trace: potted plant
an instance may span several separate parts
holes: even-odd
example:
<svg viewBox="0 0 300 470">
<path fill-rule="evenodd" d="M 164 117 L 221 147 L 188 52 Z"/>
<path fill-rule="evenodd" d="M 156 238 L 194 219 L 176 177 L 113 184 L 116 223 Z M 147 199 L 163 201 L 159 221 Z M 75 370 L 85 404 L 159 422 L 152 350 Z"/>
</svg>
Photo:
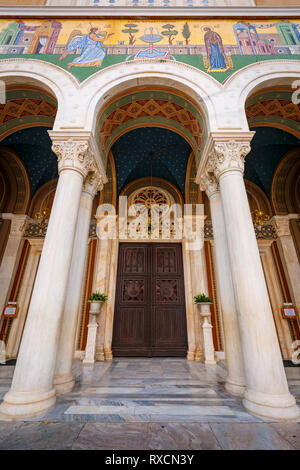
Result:
<svg viewBox="0 0 300 470">
<path fill-rule="evenodd" d="M 202 293 L 195 296 L 194 297 L 194 303 L 198 305 L 200 310 L 200 315 L 204 317 L 209 317 L 210 315 L 210 306 L 213 302 L 211 298 Z"/>
<path fill-rule="evenodd" d="M 105 294 L 97 292 L 93 292 L 95 293 L 92 293 L 88 300 L 90 304 L 90 314 L 94 315 L 98 315 L 100 313 L 101 309 L 102 303 L 106 302 L 108 297 Z"/>
</svg>

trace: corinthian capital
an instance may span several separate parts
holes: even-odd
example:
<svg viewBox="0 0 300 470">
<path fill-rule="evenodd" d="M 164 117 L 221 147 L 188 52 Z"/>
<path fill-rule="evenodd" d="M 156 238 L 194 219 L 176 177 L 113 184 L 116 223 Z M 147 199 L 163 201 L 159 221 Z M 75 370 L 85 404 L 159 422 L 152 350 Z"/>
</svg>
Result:
<svg viewBox="0 0 300 470">
<path fill-rule="evenodd" d="M 58 170 L 59 174 L 62 170 L 66 170 L 68 169 L 78 171 L 85 178 L 90 170 L 93 164 L 94 160 L 93 155 L 89 147 L 89 141 L 68 139 L 69 140 L 54 142 L 52 146 L 52 151 L 57 155 L 58 161 Z"/>
<path fill-rule="evenodd" d="M 89 195 L 93 198 L 94 198 L 97 192 L 102 190 L 104 181 L 103 178 L 96 169 L 93 169 L 93 171 L 90 171 L 87 176 L 84 182 L 83 187 L 83 192 L 87 193 Z"/>
<path fill-rule="evenodd" d="M 23 237 L 29 218 L 27 215 L 13 215 L 12 214 L 11 221 L 10 237 L 19 238 Z"/>
<path fill-rule="evenodd" d="M 205 191 L 208 197 L 210 198 L 215 194 L 219 193 L 220 189 L 219 188 L 219 184 L 213 172 L 212 173 L 208 167 L 205 172 L 200 178 L 200 187 L 201 191 Z"/>
<path fill-rule="evenodd" d="M 208 164 L 209 168 L 213 169 L 215 176 L 219 180 L 220 176 L 226 172 L 233 170 L 240 171 L 243 175 L 244 169 L 244 164 L 246 155 L 250 152 L 251 148 L 249 142 L 242 141 L 236 140 L 229 140 L 227 141 L 218 141 L 214 142 L 213 147 L 209 155 Z"/>
</svg>

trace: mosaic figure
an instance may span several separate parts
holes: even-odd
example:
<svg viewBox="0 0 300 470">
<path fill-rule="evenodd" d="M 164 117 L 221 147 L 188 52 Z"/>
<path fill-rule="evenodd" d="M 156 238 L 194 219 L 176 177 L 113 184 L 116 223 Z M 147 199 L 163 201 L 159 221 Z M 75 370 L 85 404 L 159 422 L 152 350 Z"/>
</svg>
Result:
<svg viewBox="0 0 300 470">
<path fill-rule="evenodd" d="M 97 35 L 98 28 L 92 27 L 89 32 L 89 33 L 83 36 L 77 36 L 72 39 L 68 44 L 65 50 L 58 60 L 60 61 L 64 59 L 67 55 L 71 53 L 76 53 L 77 49 L 81 49 L 81 55 L 75 58 L 72 62 L 67 65 L 70 70 L 72 66 L 92 66 L 101 67 L 104 58 L 106 53 L 102 46 L 103 46 L 103 40 L 107 39 L 107 38 L 114 33 L 109 34 L 106 32 Z"/>
<path fill-rule="evenodd" d="M 208 27 L 204 27 L 203 30 L 206 31 L 204 36 L 204 40 L 206 49 L 207 56 L 210 66 L 210 70 L 218 70 L 227 68 L 223 43 L 221 36 L 210 28 Z"/>
</svg>

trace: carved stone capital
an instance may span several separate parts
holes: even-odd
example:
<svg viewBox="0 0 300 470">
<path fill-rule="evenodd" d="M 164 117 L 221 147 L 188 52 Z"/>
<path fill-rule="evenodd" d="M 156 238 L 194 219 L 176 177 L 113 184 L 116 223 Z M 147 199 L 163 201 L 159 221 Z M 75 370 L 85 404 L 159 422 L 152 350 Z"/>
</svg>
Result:
<svg viewBox="0 0 300 470">
<path fill-rule="evenodd" d="M 104 184 L 103 178 L 95 168 L 94 170 L 89 172 L 84 182 L 83 187 L 83 192 L 89 194 L 93 199 L 98 191 L 102 191 L 103 187 L 103 182 Z"/>
<path fill-rule="evenodd" d="M 88 141 L 68 139 L 64 141 L 54 141 L 52 147 L 52 151 L 57 155 L 58 161 L 58 171 L 59 173 L 64 170 L 69 170 L 67 169 L 78 171 L 85 178 L 93 165 L 94 159 Z"/>
<path fill-rule="evenodd" d="M 22 238 L 24 234 L 29 218 L 27 215 L 13 215 L 11 219 L 11 224 L 10 237 L 18 238 Z"/>
<path fill-rule="evenodd" d="M 290 220 L 289 216 L 276 216 L 272 217 L 271 222 L 273 226 L 276 231 L 277 236 L 280 238 L 286 236 L 291 236 L 290 227 Z"/>
<path fill-rule="evenodd" d="M 250 143 L 233 139 L 221 142 L 223 141 L 218 141 L 214 142 L 213 147 L 209 155 L 208 160 L 207 166 L 209 171 L 213 171 L 218 181 L 221 175 L 229 171 L 236 170 L 243 174 L 244 170 L 244 166 L 245 158 L 251 149 Z"/>
<path fill-rule="evenodd" d="M 207 169 L 200 179 L 200 187 L 201 191 L 205 191 L 208 197 L 209 198 L 213 197 L 213 195 L 217 194 L 221 191 L 220 190 L 218 181 L 212 172 Z"/>
</svg>

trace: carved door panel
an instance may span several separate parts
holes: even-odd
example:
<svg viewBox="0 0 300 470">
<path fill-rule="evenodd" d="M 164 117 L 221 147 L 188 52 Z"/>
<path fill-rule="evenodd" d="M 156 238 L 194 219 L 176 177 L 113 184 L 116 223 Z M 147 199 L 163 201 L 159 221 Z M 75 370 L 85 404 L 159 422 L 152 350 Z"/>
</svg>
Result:
<svg viewBox="0 0 300 470">
<path fill-rule="evenodd" d="M 183 274 L 181 244 L 131 244 L 121 243 L 119 247 L 119 255 L 114 322 L 113 347 L 113 355 L 118 356 L 185 356 L 187 349 L 187 340 Z"/>
</svg>

